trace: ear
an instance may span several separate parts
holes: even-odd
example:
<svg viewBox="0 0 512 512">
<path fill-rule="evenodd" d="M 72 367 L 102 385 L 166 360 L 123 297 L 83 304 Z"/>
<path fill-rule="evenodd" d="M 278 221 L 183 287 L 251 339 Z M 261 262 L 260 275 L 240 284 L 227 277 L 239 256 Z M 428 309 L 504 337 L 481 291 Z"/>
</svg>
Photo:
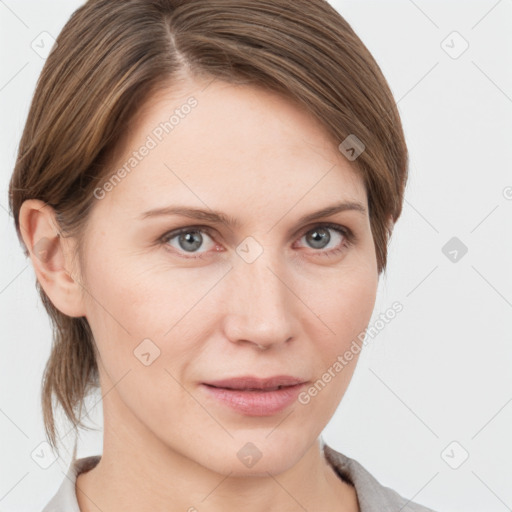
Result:
<svg viewBox="0 0 512 512">
<path fill-rule="evenodd" d="M 30 255 L 37 279 L 54 306 L 63 313 L 71 317 L 78 317 L 85 316 L 85 310 L 83 298 L 83 289 L 78 275 L 74 275 L 72 255 L 72 244 L 69 238 L 62 236 L 53 208 L 40 200 L 34 199 L 24 200 L 21 207 L 19 217 L 21 235 Z"/>
</svg>

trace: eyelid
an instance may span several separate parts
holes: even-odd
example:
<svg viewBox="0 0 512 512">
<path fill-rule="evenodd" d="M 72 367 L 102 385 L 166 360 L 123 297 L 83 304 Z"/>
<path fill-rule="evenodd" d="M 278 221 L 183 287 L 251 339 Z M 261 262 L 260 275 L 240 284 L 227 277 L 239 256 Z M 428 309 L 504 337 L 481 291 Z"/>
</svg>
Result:
<svg viewBox="0 0 512 512">
<path fill-rule="evenodd" d="M 304 236 L 307 233 L 317 228 L 329 228 L 334 230 L 340 232 L 348 239 L 355 239 L 355 235 L 354 235 L 353 231 L 346 226 L 334 222 L 324 221 L 318 221 L 320 222 L 315 222 L 309 225 L 304 228 L 301 228 L 298 232 L 298 236 L 300 233 L 300 237 Z"/>
</svg>

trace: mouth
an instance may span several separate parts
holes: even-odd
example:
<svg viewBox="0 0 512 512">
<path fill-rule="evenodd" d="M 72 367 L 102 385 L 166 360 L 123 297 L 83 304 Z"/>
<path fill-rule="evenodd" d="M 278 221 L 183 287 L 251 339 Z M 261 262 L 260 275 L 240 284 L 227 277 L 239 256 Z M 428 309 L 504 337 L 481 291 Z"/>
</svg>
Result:
<svg viewBox="0 0 512 512">
<path fill-rule="evenodd" d="M 265 378 L 260 378 L 249 376 L 244 376 L 227 379 L 205 382 L 204 384 L 208 386 L 219 388 L 235 390 L 254 391 L 274 391 L 282 388 L 304 383 L 306 380 L 291 376 L 276 376 Z"/>
<path fill-rule="evenodd" d="M 306 383 L 305 379 L 289 376 L 276 376 L 262 379 L 250 376 L 246 376 L 201 383 L 202 387 L 209 396 L 215 399 L 215 401 L 239 413 L 249 416 L 267 416 L 277 414 L 290 406 L 296 399 L 299 392 Z"/>
</svg>

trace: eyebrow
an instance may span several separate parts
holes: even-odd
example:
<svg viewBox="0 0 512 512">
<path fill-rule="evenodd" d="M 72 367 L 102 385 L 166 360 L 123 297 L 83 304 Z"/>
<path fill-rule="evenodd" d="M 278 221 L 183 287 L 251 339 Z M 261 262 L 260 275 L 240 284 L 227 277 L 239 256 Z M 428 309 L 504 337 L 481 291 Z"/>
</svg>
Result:
<svg viewBox="0 0 512 512">
<path fill-rule="evenodd" d="M 153 209 L 142 213 L 139 218 L 141 220 L 161 216 L 179 215 L 194 219 L 206 221 L 213 223 L 226 225 L 231 228 L 235 228 L 240 227 L 240 222 L 236 219 L 221 212 L 190 207 L 180 206 L 169 206 L 167 207 Z M 302 216 L 297 223 L 304 223 L 345 211 L 351 210 L 366 215 L 366 209 L 360 202 L 346 201 L 331 205 L 320 210 Z"/>
</svg>

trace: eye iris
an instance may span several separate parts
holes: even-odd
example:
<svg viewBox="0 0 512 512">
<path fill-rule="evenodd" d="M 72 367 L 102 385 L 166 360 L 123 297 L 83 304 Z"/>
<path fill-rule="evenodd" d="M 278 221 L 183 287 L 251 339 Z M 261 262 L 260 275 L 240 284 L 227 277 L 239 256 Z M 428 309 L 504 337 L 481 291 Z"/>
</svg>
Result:
<svg viewBox="0 0 512 512">
<path fill-rule="evenodd" d="M 202 243 L 202 235 L 197 231 L 189 231 L 185 233 L 179 235 L 179 241 L 180 247 L 186 251 L 192 252 L 200 247 Z M 192 248 L 190 245 L 183 245 L 185 244 L 192 244 Z"/>
<path fill-rule="evenodd" d="M 331 237 L 328 228 L 318 228 L 310 232 L 311 236 L 308 236 L 308 242 L 312 240 L 312 246 L 316 248 L 322 248 L 326 246 L 329 242 Z"/>
</svg>

